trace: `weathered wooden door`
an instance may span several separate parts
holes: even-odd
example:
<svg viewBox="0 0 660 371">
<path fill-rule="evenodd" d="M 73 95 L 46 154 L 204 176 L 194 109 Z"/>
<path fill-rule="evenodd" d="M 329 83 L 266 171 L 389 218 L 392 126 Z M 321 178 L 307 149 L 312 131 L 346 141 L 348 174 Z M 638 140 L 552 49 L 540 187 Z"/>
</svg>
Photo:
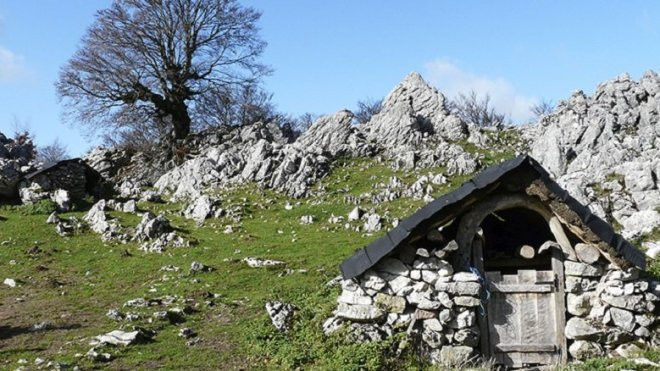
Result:
<svg viewBox="0 0 660 371">
<path fill-rule="evenodd" d="M 555 273 L 551 270 L 547 271 L 527 270 L 520 269 L 517 274 L 502 274 L 498 272 L 486 272 L 490 294 L 487 304 L 488 343 L 490 356 L 495 359 L 496 363 L 515 367 L 556 364 L 561 363 L 563 307 L 558 308 L 557 296 L 563 296 L 563 290 L 559 290 Z"/>
</svg>

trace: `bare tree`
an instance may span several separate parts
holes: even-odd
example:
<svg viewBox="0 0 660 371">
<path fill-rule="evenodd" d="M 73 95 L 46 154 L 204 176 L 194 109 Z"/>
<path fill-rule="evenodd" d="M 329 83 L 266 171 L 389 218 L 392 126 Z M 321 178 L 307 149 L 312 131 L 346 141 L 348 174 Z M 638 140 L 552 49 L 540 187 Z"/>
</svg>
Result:
<svg viewBox="0 0 660 371">
<path fill-rule="evenodd" d="M 210 92 L 200 97 L 199 108 L 195 120 L 200 129 L 210 127 L 215 127 L 223 125 L 236 126 L 247 125 L 260 121 L 267 122 L 275 119 L 278 115 L 272 102 L 272 94 L 268 93 L 262 89 L 256 84 L 246 84 L 236 89 L 218 90 Z"/>
<path fill-rule="evenodd" d="M 60 142 L 57 137 L 52 143 L 43 147 L 37 149 L 37 160 L 44 166 L 64 160 L 70 157 L 68 154 L 66 146 Z"/>
<path fill-rule="evenodd" d="M 468 95 L 461 93 L 454 100 L 450 101 L 448 105 L 451 112 L 465 122 L 470 122 L 482 127 L 498 127 L 505 123 L 506 115 L 498 113 L 490 105 L 490 97 L 487 93 L 482 100 L 479 99 L 477 94 L 475 91 L 471 91 Z"/>
<path fill-rule="evenodd" d="M 552 112 L 555 108 L 553 102 L 544 100 L 539 103 L 535 105 L 532 106 L 531 110 L 537 120 L 543 116 L 548 114 Z"/>
<path fill-rule="evenodd" d="M 301 134 L 308 130 L 315 121 L 322 116 L 317 114 L 306 112 L 293 120 L 293 129 L 299 134 Z"/>
<path fill-rule="evenodd" d="M 367 100 L 357 102 L 357 109 L 354 115 L 355 121 L 359 124 L 363 124 L 369 121 L 373 115 L 379 113 L 382 109 L 382 99 L 377 100 L 365 99 Z"/>
<path fill-rule="evenodd" d="M 271 71 L 257 60 L 267 45 L 259 38 L 256 23 L 262 14 L 251 7 L 243 7 L 234 0 L 115 0 L 109 9 L 99 11 L 93 24 L 82 39 L 82 44 L 71 59 L 62 69 L 56 86 L 58 94 L 71 117 L 91 128 L 135 130 L 147 125 L 150 131 L 159 135 L 167 132 L 169 139 L 183 139 L 190 133 L 193 117 L 198 115 L 203 97 L 234 90 L 238 87 L 254 84 Z"/>
</svg>

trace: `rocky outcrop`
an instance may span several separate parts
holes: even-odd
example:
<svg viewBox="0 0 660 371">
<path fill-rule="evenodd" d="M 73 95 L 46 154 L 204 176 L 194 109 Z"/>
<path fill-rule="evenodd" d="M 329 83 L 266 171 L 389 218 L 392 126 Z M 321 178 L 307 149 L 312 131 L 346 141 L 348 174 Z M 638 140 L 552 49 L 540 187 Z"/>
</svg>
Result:
<svg viewBox="0 0 660 371">
<path fill-rule="evenodd" d="M 434 88 L 427 84 L 418 73 L 412 72 L 388 94 L 383 103 L 381 112 L 373 116 L 371 120 L 363 126 L 367 139 L 386 147 L 399 146 L 406 144 L 417 145 L 421 143 L 424 138 L 433 135 L 452 140 L 465 139 L 468 133 L 467 126 L 456 117 L 450 114 L 445 104 L 445 97 Z"/>
<path fill-rule="evenodd" d="M 532 154 L 559 182 L 572 195 L 598 215 L 623 226 L 623 235 L 628 238 L 635 238 L 660 226 L 660 179 L 660 77 L 654 72 L 647 72 L 639 81 L 635 81 L 625 74 L 599 85 L 592 97 L 580 91 L 575 92 L 568 100 L 560 102 L 554 112 L 542 118 L 538 125 L 528 129 L 527 134 L 531 139 Z"/>
<path fill-rule="evenodd" d="M 22 176 L 37 169 L 35 159 L 35 148 L 30 138 L 26 135 L 21 135 L 14 139 L 8 138 L 0 131 L 0 198 L 14 198 L 17 194 L 17 185 Z"/>
<path fill-rule="evenodd" d="M 249 181 L 253 181 L 265 187 L 281 191 L 293 197 L 301 197 L 307 194 L 309 187 L 316 182 L 329 171 L 329 158 L 304 151 L 295 146 L 272 141 L 275 138 L 285 138 L 281 128 L 270 124 L 264 124 L 260 122 L 229 131 L 218 144 L 207 148 L 198 156 L 187 161 L 161 176 L 155 185 L 160 191 L 170 193 L 175 199 L 198 198 L 203 190 L 211 187 L 216 188 Z"/>
<path fill-rule="evenodd" d="M 255 182 L 263 187 L 277 190 L 297 198 L 308 194 L 311 186 L 320 180 L 329 172 L 333 160 L 338 157 L 372 156 L 379 152 L 390 160 L 395 168 L 434 167 L 446 167 L 449 174 L 467 174 L 476 170 L 479 165 L 477 158 L 452 141 L 467 139 L 470 132 L 467 125 L 451 114 L 446 107 L 444 96 L 425 82 L 419 74 L 411 73 L 385 99 L 382 111 L 365 124 L 354 126 L 352 112 L 344 110 L 319 119 L 294 142 L 286 130 L 272 123 L 258 123 L 238 128 L 222 128 L 202 139 L 199 134 L 188 141 L 191 149 L 185 161 L 160 177 L 155 185 L 161 192 L 169 193 L 176 199 L 197 198 L 206 188 L 218 188 L 246 182 Z"/>
<path fill-rule="evenodd" d="M 347 110 L 342 110 L 333 115 L 325 116 L 320 118 L 295 141 L 295 147 L 318 154 L 325 154 L 331 157 L 342 156 L 367 156 L 372 155 L 375 151 L 376 147 L 372 144 L 368 144 L 364 135 L 353 123 L 353 114 Z"/>
</svg>

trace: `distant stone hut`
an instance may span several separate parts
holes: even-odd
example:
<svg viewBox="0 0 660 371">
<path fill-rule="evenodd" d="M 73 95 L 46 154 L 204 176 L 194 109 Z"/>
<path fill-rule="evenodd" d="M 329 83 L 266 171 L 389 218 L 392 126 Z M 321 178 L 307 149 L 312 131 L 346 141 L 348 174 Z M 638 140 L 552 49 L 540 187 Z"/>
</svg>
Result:
<svg viewBox="0 0 660 371">
<path fill-rule="evenodd" d="M 640 270 L 645 268 L 645 256 L 615 232 L 610 225 L 593 214 L 553 181 L 545 170 L 531 157 L 521 156 L 485 170 L 456 190 L 428 204 L 385 235 L 342 263 L 342 292 L 333 316 L 323 326 L 327 334 L 344 325 L 349 325 L 355 341 L 374 341 L 402 332 L 409 332 L 415 349 L 434 362 L 454 365 L 481 357 L 509 367 L 560 364 L 570 359 L 584 359 L 613 352 L 624 353 L 634 340 L 648 344 L 660 344 L 657 326 L 658 282 L 640 276 Z"/>
<path fill-rule="evenodd" d="M 65 191 L 74 199 L 81 199 L 88 195 L 97 195 L 100 191 L 101 176 L 97 172 L 82 160 L 77 158 L 60 161 L 50 164 L 36 171 L 26 175 L 21 179 L 18 185 L 19 195 L 23 203 L 32 203 L 52 196 L 57 191 Z"/>
</svg>

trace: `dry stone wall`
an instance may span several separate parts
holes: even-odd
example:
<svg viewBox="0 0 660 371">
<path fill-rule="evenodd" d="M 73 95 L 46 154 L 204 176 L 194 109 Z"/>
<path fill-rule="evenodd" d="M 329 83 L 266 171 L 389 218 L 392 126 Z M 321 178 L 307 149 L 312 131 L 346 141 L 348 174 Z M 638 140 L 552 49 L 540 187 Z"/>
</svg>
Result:
<svg viewBox="0 0 660 371">
<path fill-rule="evenodd" d="M 480 294 L 482 284 L 478 275 L 471 272 L 455 272 L 448 259 L 459 246 L 453 241 L 442 248 L 431 249 L 408 246 L 393 256 L 385 258 L 357 279 L 342 281 L 342 292 L 338 300 L 338 306 L 333 316 L 324 323 L 324 332 L 331 333 L 345 323 L 350 323 L 352 335 L 355 341 L 376 341 L 400 332 L 409 333 L 421 352 L 435 362 L 451 363 L 468 359 L 475 355 L 479 340 L 479 329 L 477 325 L 477 311 L 481 309 Z"/>
<path fill-rule="evenodd" d="M 359 277 L 341 281 L 342 292 L 337 300 L 337 308 L 323 326 L 326 335 L 348 325 L 352 340 L 358 342 L 379 341 L 398 333 L 407 332 L 416 350 L 432 362 L 453 365 L 477 358 L 479 354 L 480 332 L 477 321 L 479 312 L 485 310 L 484 280 L 476 273 L 456 270 L 450 263 L 458 246 L 454 240 L 442 247 L 431 249 L 409 246 L 402 247 L 393 256 L 387 257 Z M 660 288 L 660 283 L 641 276 L 637 269 L 621 270 L 609 263 L 594 246 L 577 244 L 571 261 L 568 256 L 564 266 L 565 280 L 566 324 L 565 331 L 570 359 L 579 360 L 609 354 L 627 355 L 623 350 L 631 346 L 660 345 L 660 335 L 657 328 L 657 307 Z"/>
</svg>

